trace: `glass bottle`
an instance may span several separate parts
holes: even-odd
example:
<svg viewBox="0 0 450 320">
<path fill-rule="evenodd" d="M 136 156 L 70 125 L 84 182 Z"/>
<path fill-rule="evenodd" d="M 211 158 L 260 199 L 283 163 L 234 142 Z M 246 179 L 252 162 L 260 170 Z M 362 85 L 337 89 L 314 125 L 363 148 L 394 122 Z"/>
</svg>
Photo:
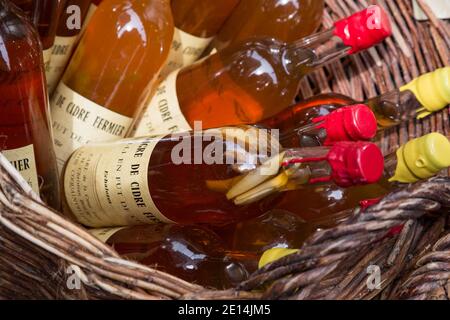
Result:
<svg viewBox="0 0 450 320">
<path fill-rule="evenodd" d="M 153 91 L 160 70 L 169 52 L 173 34 L 173 23 L 168 0 L 148 0 L 144 1 L 132 0 L 105 0 L 100 4 L 78 46 L 51 100 L 52 123 L 55 135 L 55 147 L 60 171 L 72 152 L 77 148 L 88 143 L 118 140 L 126 135 L 134 118 Z"/>
<path fill-rule="evenodd" d="M 39 37 L 34 28 L 19 10 L 8 1 L 0 0 L 0 42 L 2 46 L 0 62 L 0 151 L 14 166 L 22 175 L 36 193 L 40 194 L 43 201 L 53 208 L 58 210 L 60 206 L 60 194 L 58 176 L 56 172 L 56 164 L 48 118 L 48 104 L 43 65 L 43 57 Z"/>
<path fill-rule="evenodd" d="M 277 120 L 277 116 L 269 119 L 255 126 L 272 130 L 279 130 L 279 143 L 285 147 L 310 147 L 326 145 L 331 145 L 336 142 L 343 141 L 369 141 L 376 137 L 377 131 L 377 120 L 375 114 L 367 105 L 361 104 L 356 105 L 342 106 L 333 110 L 330 104 L 325 115 L 319 115 L 322 113 L 315 113 L 316 117 L 308 117 L 309 121 L 302 121 L 300 125 L 293 125 L 293 122 L 288 119 L 280 124 L 281 129 L 274 127 L 272 121 Z"/>
<path fill-rule="evenodd" d="M 306 221 L 332 216 L 337 213 L 344 211 L 350 208 L 355 208 L 362 200 L 383 197 L 395 188 L 398 183 L 412 183 L 432 177 L 450 165 L 450 143 L 446 137 L 437 133 L 433 133 L 410 141 L 395 152 L 388 155 L 385 159 L 386 168 L 383 178 L 375 184 L 365 186 L 346 188 L 347 189 L 331 186 L 321 186 L 304 191 L 300 189 L 287 193 L 281 202 L 276 207 L 281 210 L 287 210 L 297 215 Z M 298 200 L 306 196 L 309 204 L 300 206 L 298 204 Z"/>
<path fill-rule="evenodd" d="M 61 14 L 56 32 L 49 69 L 47 73 L 47 82 L 49 86 L 49 93 L 52 94 L 56 87 L 66 67 L 78 41 L 82 26 L 84 24 L 86 15 L 90 6 L 91 0 L 67 0 Z"/>
<path fill-rule="evenodd" d="M 55 38 L 56 31 L 63 5 L 66 0 L 12 0 L 29 15 L 29 17 L 36 27 L 39 33 L 42 45 L 43 51 L 45 70 L 48 79 L 51 58 L 51 54 Z"/>
<path fill-rule="evenodd" d="M 249 275 L 257 269 L 258 255 L 250 252 L 229 251 L 219 236 L 210 230 L 203 227 L 160 224 L 138 226 L 123 228 L 101 229 L 91 229 L 91 233 L 115 249 L 121 256 L 179 277 L 189 282 L 218 289 L 225 289 L 230 288 L 247 279 Z"/>
<path fill-rule="evenodd" d="M 378 147 L 371 143 L 340 142 L 328 147 L 292 149 L 281 150 L 276 140 L 264 130 L 235 128 L 220 128 L 168 136 L 152 136 L 82 147 L 72 155 L 65 171 L 65 193 L 69 208 L 78 221 L 90 227 L 106 227 L 150 223 L 157 221 L 168 223 L 224 225 L 261 215 L 274 207 L 284 193 L 299 186 L 337 184 L 342 187 L 377 182 L 383 170 L 383 158 Z M 289 162 L 290 158 L 300 159 L 295 165 Z"/>
<path fill-rule="evenodd" d="M 408 120 L 425 117 L 444 108 L 450 104 L 450 67 L 437 69 L 432 72 L 421 75 L 406 85 L 370 99 L 364 102 L 373 112 L 377 120 L 379 130 L 385 130 Z M 347 96 L 335 94 L 322 94 L 303 101 L 295 105 L 284 110 L 278 114 L 261 122 L 260 126 L 280 129 L 280 141 L 284 147 L 297 146 L 302 138 L 300 128 L 311 123 L 312 120 L 319 119 L 344 106 L 360 103 Z"/>
<path fill-rule="evenodd" d="M 240 3 L 222 28 L 214 41 L 214 49 L 220 50 L 255 37 L 262 37 L 273 38 L 283 42 L 292 42 L 300 38 L 308 36 L 316 31 L 321 24 L 324 8 L 324 0 L 288 0 L 284 1 L 274 0 L 245 0 Z"/>
<path fill-rule="evenodd" d="M 311 220 L 306 222 L 297 215 L 284 210 L 279 210 L 275 209 L 268 212 L 261 216 L 223 227 L 213 229 L 216 233 L 220 235 L 227 247 L 232 251 L 251 252 L 259 256 L 267 250 L 274 248 L 300 248 L 306 239 L 316 231 L 323 228 L 329 228 L 337 223 L 331 220 Z"/>
<path fill-rule="evenodd" d="M 275 209 L 259 217 L 215 230 L 226 242 L 229 249 L 243 252 L 253 252 L 261 256 L 262 264 L 275 260 L 287 254 L 296 252 L 289 248 L 301 248 L 305 241 L 317 231 L 334 227 L 348 218 L 354 211 L 355 205 L 347 203 L 348 208 L 338 212 L 331 213 L 327 216 L 323 215 L 317 209 L 309 215 L 306 222 L 299 215 L 283 210 Z M 387 156 L 385 162 L 384 185 L 387 186 L 384 194 L 366 194 L 366 196 L 384 196 L 395 188 L 401 183 L 411 183 L 416 182 L 420 179 L 426 179 L 436 174 L 450 165 L 450 142 L 442 135 L 435 133 L 411 141 L 396 152 Z M 379 199 L 368 199 L 360 197 L 361 214 L 364 214 L 364 210 L 371 205 L 378 203 Z M 292 202 L 292 207 L 297 211 L 302 208 L 298 203 Z M 390 234 L 397 232 L 402 229 L 398 227 L 391 229 Z M 422 161 L 426 165 L 418 167 L 414 163 Z M 297 199 L 305 194 L 296 194 Z M 315 199 L 309 200 L 312 204 Z M 350 190 L 355 191 L 352 187 Z"/>
<path fill-rule="evenodd" d="M 224 0 L 220 1 L 200 0 L 172 0 L 171 5 L 175 28 L 175 33 L 170 54 L 165 66 L 160 76 L 164 78 L 173 71 L 180 68 L 191 64 L 196 61 L 211 42 L 223 24 L 241 0 Z"/>
<path fill-rule="evenodd" d="M 361 51 L 378 43 L 391 34 L 388 15 L 378 6 L 372 6 L 367 9 L 335 23 L 334 27 L 321 33 L 287 44 L 268 38 L 255 39 L 234 47 L 229 47 L 209 57 L 194 65 L 174 72 L 160 85 L 134 131 L 134 136 L 140 136 L 190 130 L 195 121 L 201 121 L 204 129 L 233 125 L 256 123 L 277 113 L 291 105 L 298 93 L 300 79 L 306 74 L 318 67 L 342 57 Z"/>
</svg>

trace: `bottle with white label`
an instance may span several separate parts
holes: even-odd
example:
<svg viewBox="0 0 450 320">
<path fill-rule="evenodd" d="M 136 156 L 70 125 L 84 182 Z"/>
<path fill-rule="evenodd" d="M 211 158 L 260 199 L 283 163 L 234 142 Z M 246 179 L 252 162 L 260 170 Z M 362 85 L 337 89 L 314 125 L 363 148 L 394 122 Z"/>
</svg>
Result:
<svg viewBox="0 0 450 320">
<path fill-rule="evenodd" d="M 136 115 L 154 90 L 157 79 L 162 66 L 168 56 L 173 35 L 173 22 L 168 0 L 149 0 L 141 1 L 105 0 L 100 4 L 90 22 L 51 100 L 51 113 L 55 147 L 60 171 L 74 150 L 88 143 L 113 141 L 123 138 L 127 133 Z"/>
<path fill-rule="evenodd" d="M 49 65 L 49 69 L 47 73 L 47 82 L 49 86 L 50 97 L 57 85 L 78 42 L 82 27 L 85 21 L 86 15 L 87 15 L 91 0 L 68 0 L 63 8 L 59 22 L 54 43 L 51 54 L 51 60 Z"/>
<path fill-rule="evenodd" d="M 173 71 L 180 68 L 191 64 L 197 60 L 202 54 L 236 6 L 241 0 L 223 0 L 219 1 L 203 0 L 172 0 L 171 5 L 175 27 L 174 37 L 170 54 L 165 66 L 160 76 L 164 78 Z"/>
<path fill-rule="evenodd" d="M 324 184 L 337 184 L 343 187 L 377 182 L 383 171 L 383 158 L 377 146 L 371 143 L 339 142 L 332 146 L 282 150 L 277 140 L 276 132 L 244 126 L 222 128 L 163 136 L 144 137 L 118 141 L 114 143 L 94 144 L 80 148 L 72 155 L 65 169 L 64 180 L 65 197 L 71 212 L 82 224 L 91 227 L 106 227 L 145 224 L 158 222 L 186 224 L 204 224 L 221 225 L 236 222 L 261 215 L 274 207 L 284 192 L 292 190 L 299 186 L 306 189 L 309 185 Z M 293 159 L 302 159 L 292 164 Z"/>
<path fill-rule="evenodd" d="M 49 113 L 43 63 L 43 59 L 39 37 L 34 28 L 19 10 L 8 1 L 0 0 L 0 39 L 2 39 L 2 53 L 0 60 L 0 152 L 6 157 L 33 189 L 45 202 L 56 210 L 60 209 L 60 193 L 55 154 L 52 145 L 52 141 L 48 118 Z"/>
<path fill-rule="evenodd" d="M 192 65 L 173 72 L 159 86 L 156 93 L 148 104 L 133 132 L 133 136 L 140 136 L 190 130 L 195 121 L 201 121 L 204 129 L 233 125 L 256 123 L 275 115 L 290 106 L 299 93 L 299 83 L 304 76 L 325 65 L 344 57 L 367 49 L 381 42 L 391 34 L 390 18 L 381 6 L 371 6 L 336 22 L 332 28 L 288 44 L 271 38 L 255 38 L 237 45 L 228 47 Z"/>
</svg>

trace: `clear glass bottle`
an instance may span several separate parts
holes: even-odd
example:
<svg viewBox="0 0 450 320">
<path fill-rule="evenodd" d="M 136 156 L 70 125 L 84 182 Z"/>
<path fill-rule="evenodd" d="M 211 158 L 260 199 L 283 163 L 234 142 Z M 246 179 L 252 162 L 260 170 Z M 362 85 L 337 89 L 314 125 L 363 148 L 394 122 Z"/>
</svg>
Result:
<svg viewBox="0 0 450 320">
<path fill-rule="evenodd" d="M 331 217 L 337 213 L 348 209 L 357 207 L 362 200 L 383 197 L 395 188 L 400 183 L 411 183 L 434 176 L 442 170 L 450 166 L 450 143 L 446 137 L 437 133 L 432 133 L 417 139 L 412 140 L 397 150 L 397 151 L 386 156 L 385 161 L 385 171 L 382 179 L 375 184 L 364 186 L 346 188 L 346 189 L 333 186 L 320 186 L 316 188 L 310 188 L 308 191 L 299 189 L 288 193 L 277 206 L 278 209 L 286 210 L 296 214 L 306 221 L 314 220 L 320 218 Z M 304 206 L 298 206 L 298 198 L 308 198 L 308 204 Z"/>
<path fill-rule="evenodd" d="M 225 225 L 261 215 L 273 208 L 286 192 L 301 186 L 337 184 L 342 187 L 377 182 L 383 170 L 383 158 L 378 147 L 372 143 L 354 142 L 342 142 L 326 147 L 291 149 L 282 150 L 274 139 L 265 130 L 234 128 L 222 128 L 169 136 L 135 138 L 107 144 L 98 144 L 79 148 L 69 160 L 65 173 L 65 196 L 72 214 L 82 223 L 91 227 L 106 227 L 148 223 L 159 221 L 167 223 Z M 298 160 L 291 164 L 290 159 Z"/>
<path fill-rule="evenodd" d="M 204 129 L 233 125 L 255 123 L 274 115 L 291 105 L 298 93 L 300 79 L 314 69 L 334 60 L 365 49 L 378 43 L 391 34 L 388 15 L 380 7 L 372 6 L 367 9 L 335 23 L 334 28 L 288 44 L 269 38 L 255 39 L 234 47 L 229 47 L 192 66 L 174 72 L 164 81 L 160 85 L 157 92 L 148 105 L 134 132 L 134 136 L 140 136 L 190 130 L 195 121 L 201 121 Z"/>
<path fill-rule="evenodd" d="M 187 226 L 159 224 L 110 229 L 91 229 L 91 233 L 114 248 L 121 256 L 179 277 L 189 282 L 212 288 L 221 289 L 231 288 L 244 280 L 257 269 L 258 255 L 250 252 L 229 251 L 219 236 L 210 230 L 199 226 Z"/>
<path fill-rule="evenodd" d="M 297 215 L 284 210 L 279 210 L 275 209 L 268 212 L 261 216 L 234 224 L 219 228 L 214 228 L 215 232 L 220 235 L 226 245 L 226 247 L 233 251 L 246 252 L 252 252 L 259 258 L 264 251 L 274 248 L 300 248 L 306 239 L 316 231 L 322 228 L 328 228 L 334 225 L 331 219 L 322 221 L 318 220 L 314 221 L 312 219 L 307 223 Z"/>
<path fill-rule="evenodd" d="M 7 0 L 0 0 L 0 41 L 2 45 L 0 60 L 0 151 L 15 167 L 30 185 L 36 193 L 40 194 L 43 201 L 56 210 L 60 209 L 60 193 L 55 154 L 53 148 L 48 116 L 49 112 L 43 65 L 43 56 L 38 34 L 25 16 Z"/>
<path fill-rule="evenodd" d="M 416 118 L 423 118 L 434 112 L 441 110 L 450 104 L 450 67 L 445 67 L 422 75 L 405 85 L 363 102 L 373 111 L 376 118 L 379 130 L 385 130 L 406 121 Z M 303 126 L 310 124 L 315 119 L 320 119 L 332 112 L 345 106 L 361 103 L 349 97 L 337 94 L 322 94 L 300 102 L 282 111 L 278 114 L 261 122 L 259 125 L 263 127 L 280 129 L 280 141 L 284 147 L 297 146 L 304 138 L 301 134 Z"/>
<path fill-rule="evenodd" d="M 39 33 L 43 50 L 44 62 L 47 79 L 49 77 L 51 54 L 56 35 L 56 31 L 60 16 L 65 0 L 11 0 L 24 10 L 36 27 Z"/>
<path fill-rule="evenodd" d="M 99 6 L 83 36 L 52 98 L 51 107 L 56 153 L 60 170 L 75 149 L 87 143 L 118 140 L 126 135 L 135 117 L 154 90 L 160 70 L 169 52 L 173 34 L 173 24 L 169 0 L 105 0 Z"/>
<path fill-rule="evenodd" d="M 311 211 L 304 221 L 300 215 L 283 210 L 275 209 L 259 217 L 236 224 L 213 230 L 223 237 L 229 249 L 244 252 L 252 252 L 261 257 L 260 266 L 297 251 L 291 248 L 301 248 L 305 241 L 317 231 L 334 227 L 343 222 L 353 214 L 357 204 L 358 198 L 345 204 L 349 207 L 340 211 L 328 212 L 328 215 L 323 215 L 319 209 L 308 209 L 298 203 L 301 196 L 310 196 L 312 192 L 306 193 L 302 191 L 298 193 L 292 192 L 291 207 L 296 213 L 300 210 Z M 412 140 L 385 158 L 385 172 L 382 180 L 383 186 L 381 190 L 385 189 L 383 194 L 366 192 L 365 197 L 378 196 L 374 199 L 367 199 L 358 192 L 361 210 L 360 215 L 370 206 L 379 202 L 378 197 L 384 196 L 402 183 L 412 183 L 422 179 L 429 178 L 450 165 L 450 143 L 446 137 L 440 134 L 433 133 L 423 137 Z M 389 234 L 395 234 L 402 230 L 400 225 L 389 231 Z M 346 191 L 354 197 L 355 188 L 350 188 Z M 309 203 L 314 205 L 315 197 L 308 199 Z M 330 206 L 335 205 L 330 201 Z M 292 199 L 296 198 L 297 202 Z M 422 163 L 419 167 L 418 163 Z"/>
</svg>

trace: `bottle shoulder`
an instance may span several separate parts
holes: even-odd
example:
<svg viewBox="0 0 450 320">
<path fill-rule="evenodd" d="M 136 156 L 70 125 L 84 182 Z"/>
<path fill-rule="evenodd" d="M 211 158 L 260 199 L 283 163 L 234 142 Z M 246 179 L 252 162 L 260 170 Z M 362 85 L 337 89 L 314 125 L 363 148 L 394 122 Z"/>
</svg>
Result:
<svg viewBox="0 0 450 320">
<path fill-rule="evenodd" d="M 271 83 L 277 86 L 281 83 L 285 83 L 289 78 L 285 67 L 284 54 L 284 43 L 274 39 L 262 37 L 255 37 L 232 45 L 218 53 L 217 57 L 230 73 L 233 78 L 240 78 L 245 77 L 248 83 L 261 82 L 260 90 L 270 89 L 272 86 L 267 85 Z"/>
<path fill-rule="evenodd" d="M 153 32 L 157 30 L 160 32 L 168 29 L 172 29 L 174 24 L 170 6 L 167 1 L 156 1 L 158 0 L 144 1 L 133 0 L 131 1 L 113 1 L 108 7 L 107 5 L 99 7 L 98 11 L 102 11 L 106 22 L 106 18 L 115 23 L 118 29 L 122 27 L 128 28 L 139 28 L 149 32 Z"/>
</svg>

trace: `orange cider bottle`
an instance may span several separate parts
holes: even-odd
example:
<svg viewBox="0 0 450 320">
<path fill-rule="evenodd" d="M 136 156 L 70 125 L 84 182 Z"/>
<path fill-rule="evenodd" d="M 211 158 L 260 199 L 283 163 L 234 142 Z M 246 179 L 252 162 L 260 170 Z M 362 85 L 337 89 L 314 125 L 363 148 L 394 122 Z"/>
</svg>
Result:
<svg viewBox="0 0 450 320">
<path fill-rule="evenodd" d="M 378 43 L 391 34 L 389 18 L 380 6 L 372 6 L 367 9 L 336 22 L 334 27 L 321 33 L 287 44 L 271 38 L 254 39 L 226 48 L 196 64 L 174 72 L 161 83 L 142 116 L 134 131 L 134 136 L 141 136 L 191 130 L 195 121 L 201 121 L 204 129 L 233 125 L 255 123 L 274 115 L 291 105 L 298 93 L 301 78 L 318 67 L 342 57 L 368 48 Z"/>
<path fill-rule="evenodd" d="M 159 224 L 121 228 L 91 229 L 92 234 L 114 248 L 121 256 L 179 277 L 184 280 L 204 286 L 219 289 L 230 288 L 245 280 L 252 272 L 256 271 L 259 256 L 251 252 L 230 251 L 226 247 L 220 236 L 206 228 L 198 226 L 190 226 Z"/>
<path fill-rule="evenodd" d="M 299 188 L 308 189 L 317 185 L 336 184 L 343 187 L 377 182 L 383 172 L 383 158 L 378 147 L 372 143 L 358 142 L 339 142 L 331 146 L 284 149 L 277 145 L 276 139 L 263 130 L 228 127 L 163 136 L 153 136 L 129 139 L 108 143 L 87 145 L 77 150 L 68 161 L 64 176 L 64 189 L 70 211 L 82 224 L 94 228 L 152 223 L 158 221 L 167 223 L 224 225 L 259 216 L 274 208 L 286 192 Z M 290 159 L 295 159 L 299 161 L 291 165 Z"/>
<path fill-rule="evenodd" d="M 39 36 L 30 22 L 17 8 L 8 1 L 0 0 L 0 39 L 2 39 L 2 53 L 0 61 L 0 151 L 22 175 L 34 191 L 50 206 L 57 210 L 60 208 L 60 196 L 59 181 L 56 166 L 56 159 L 52 144 L 51 130 L 49 124 L 49 110 L 43 63 L 43 58 Z"/>
<path fill-rule="evenodd" d="M 383 177 L 375 184 L 363 186 L 346 188 L 347 189 L 331 186 L 321 186 L 307 190 L 309 191 L 299 189 L 288 193 L 277 206 L 278 209 L 286 210 L 296 214 L 306 221 L 332 216 L 337 213 L 348 209 L 357 207 L 360 202 L 367 199 L 373 199 L 382 197 L 386 195 L 401 183 L 413 183 L 421 180 L 430 178 L 450 166 L 450 143 L 447 137 L 437 133 L 432 133 L 412 140 L 402 146 L 395 152 L 388 154 L 385 158 L 385 171 Z M 302 203 L 299 203 L 299 199 L 302 199 Z"/>
<path fill-rule="evenodd" d="M 60 170 L 75 149 L 90 142 L 113 141 L 125 137 L 136 115 L 154 90 L 155 84 L 162 66 L 169 52 L 173 34 L 173 22 L 168 0 L 105 0 L 99 5 L 86 30 L 51 100 L 52 123 L 55 135 L 55 148 Z"/>
<path fill-rule="evenodd" d="M 60 16 L 65 0 L 12 0 L 25 11 L 37 29 L 39 33 L 42 45 L 46 76 L 48 79 L 52 49 L 54 44 L 57 26 L 58 26 Z M 48 81 L 46 85 L 49 85 Z"/>
</svg>

